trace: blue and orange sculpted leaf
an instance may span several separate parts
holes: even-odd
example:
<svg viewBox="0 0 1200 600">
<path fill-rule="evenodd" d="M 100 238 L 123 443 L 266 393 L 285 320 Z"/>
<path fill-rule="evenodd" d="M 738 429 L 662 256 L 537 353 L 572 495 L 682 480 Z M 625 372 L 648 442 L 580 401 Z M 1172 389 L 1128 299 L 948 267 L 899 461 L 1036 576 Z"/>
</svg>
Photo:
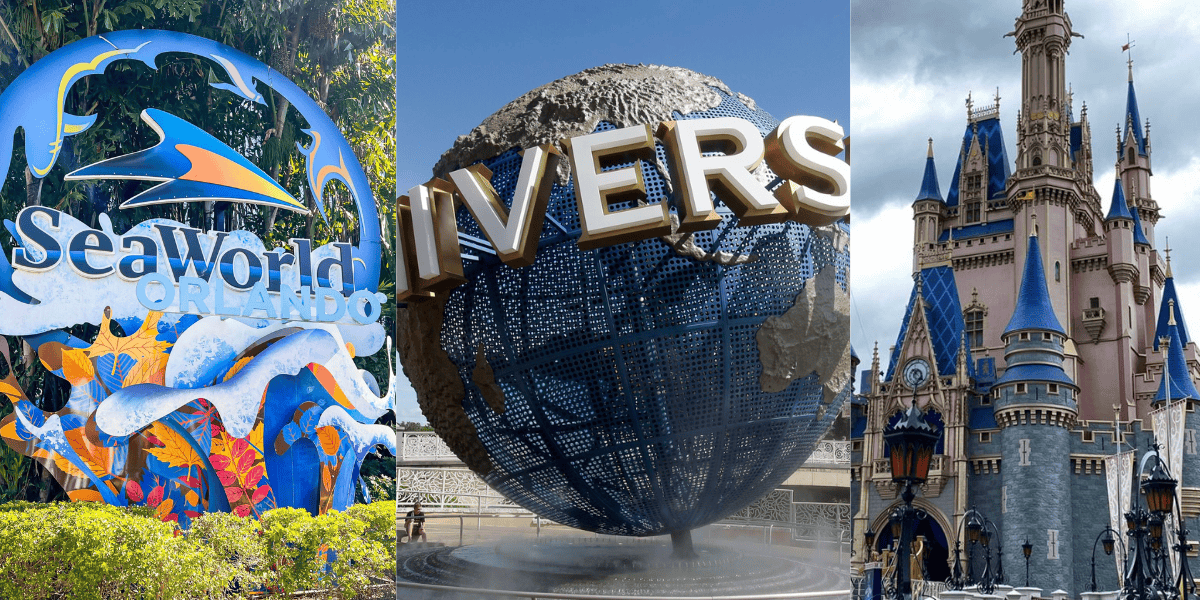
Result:
<svg viewBox="0 0 1200 600">
<path fill-rule="evenodd" d="M 190 468 L 199 466 L 203 466 L 203 461 L 190 444 L 177 432 L 165 424 L 155 421 L 151 426 L 151 431 L 161 447 L 147 449 L 147 452 L 172 467 Z"/>
<path fill-rule="evenodd" d="M 316 429 L 317 437 L 324 454 L 328 456 L 336 456 L 341 445 L 341 436 L 335 427 L 331 426 L 323 426 Z"/>
<path fill-rule="evenodd" d="M 2 395 L 10 402 L 15 403 L 20 400 L 25 398 L 24 393 L 19 384 L 11 374 L 11 371 L 9 376 L 3 380 L 0 380 L 0 395 Z"/>
<path fill-rule="evenodd" d="M 92 472 L 103 479 L 114 475 L 111 470 L 112 462 L 112 449 L 92 443 L 85 433 L 84 427 L 80 426 L 64 432 L 67 441 L 76 452 L 84 463 Z"/>
<path fill-rule="evenodd" d="M 106 308 L 97 338 L 87 350 L 88 356 L 95 361 L 107 387 L 112 390 L 140 383 L 163 384 L 166 364 L 171 343 L 159 340 L 158 323 L 162 314 L 151 310 L 138 329 L 131 335 L 120 337 L 111 332 L 111 311 Z"/>
</svg>

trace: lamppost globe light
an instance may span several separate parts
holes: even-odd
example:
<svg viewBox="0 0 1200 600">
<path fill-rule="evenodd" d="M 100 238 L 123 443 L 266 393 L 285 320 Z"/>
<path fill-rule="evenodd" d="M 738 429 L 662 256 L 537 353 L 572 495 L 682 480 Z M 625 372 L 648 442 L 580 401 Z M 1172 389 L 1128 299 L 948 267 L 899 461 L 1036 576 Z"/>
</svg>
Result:
<svg viewBox="0 0 1200 600">
<path fill-rule="evenodd" d="M 864 533 L 864 543 L 866 552 L 868 553 L 867 558 L 870 559 L 870 552 L 874 549 L 874 545 L 876 534 L 872 529 L 868 528 Z"/>
<path fill-rule="evenodd" d="M 983 529 L 983 525 L 974 514 L 968 518 L 966 525 L 968 537 L 968 540 L 973 544 L 979 542 L 981 530 Z"/>
<path fill-rule="evenodd" d="M 1145 494 L 1148 508 L 1151 512 L 1163 514 L 1170 514 L 1173 508 L 1175 488 L 1178 482 L 1166 473 L 1163 460 L 1156 455 L 1153 467 L 1149 477 L 1141 484 L 1142 489 Z"/>
<path fill-rule="evenodd" d="M 933 452 L 937 442 L 940 438 L 940 432 L 926 421 L 914 398 L 911 406 L 896 424 L 885 429 L 883 436 L 890 452 L 892 471 L 892 480 L 898 483 L 910 482 L 917 485 L 923 483 L 927 478 Z"/>
<path fill-rule="evenodd" d="M 1104 536 L 1101 541 L 1105 554 L 1110 556 L 1113 554 L 1115 541 L 1110 531 L 1106 528 Z"/>
</svg>

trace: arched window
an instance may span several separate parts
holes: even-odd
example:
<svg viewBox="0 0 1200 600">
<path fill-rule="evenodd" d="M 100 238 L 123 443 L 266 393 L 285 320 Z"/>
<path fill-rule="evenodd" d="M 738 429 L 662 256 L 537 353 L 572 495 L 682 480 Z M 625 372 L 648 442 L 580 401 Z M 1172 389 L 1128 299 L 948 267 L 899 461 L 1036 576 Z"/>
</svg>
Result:
<svg viewBox="0 0 1200 600">
<path fill-rule="evenodd" d="M 1056 261 L 1054 267 L 1054 272 L 1055 282 L 1061 282 L 1061 266 L 1059 261 Z"/>
</svg>

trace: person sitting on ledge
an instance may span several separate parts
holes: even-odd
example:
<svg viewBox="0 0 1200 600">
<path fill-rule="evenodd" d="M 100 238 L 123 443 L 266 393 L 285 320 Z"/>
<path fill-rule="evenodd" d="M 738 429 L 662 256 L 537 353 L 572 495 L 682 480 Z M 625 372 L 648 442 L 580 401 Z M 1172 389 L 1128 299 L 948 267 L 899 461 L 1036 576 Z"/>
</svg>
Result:
<svg viewBox="0 0 1200 600">
<path fill-rule="evenodd" d="M 427 542 L 426 535 L 424 531 L 424 524 L 425 520 L 424 513 L 421 508 L 421 503 L 419 501 L 413 503 L 413 509 L 407 512 L 405 520 L 405 530 L 408 537 L 409 544 L 414 541 L 419 537 L 421 542 Z"/>
</svg>

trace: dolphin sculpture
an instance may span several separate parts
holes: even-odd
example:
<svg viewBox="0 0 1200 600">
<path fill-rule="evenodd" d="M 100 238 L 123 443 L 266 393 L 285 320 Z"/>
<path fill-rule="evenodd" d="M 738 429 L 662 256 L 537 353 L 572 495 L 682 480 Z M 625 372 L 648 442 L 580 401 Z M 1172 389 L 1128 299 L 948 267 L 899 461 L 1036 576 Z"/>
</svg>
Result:
<svg viewBox="0 0 1200 600">
<path fill-rule="evenodd" d="M 304 204 L 294 198 L 281 186 L 247 159 L 219 140 L 183 119 L 157 109 L 146 109 L 141 112 L 141 119 L 151 126 L 160 138 L 160 142 L 151 148 L 101 161 L 66 174 L 66 180 L 105 179 L 129 179 L 164 182 L 123 202 L 121 209 L 154 204 L 212 200 L 221 200 L 268 205 L 306 214 L 310 212 Z"/>
</svg>

